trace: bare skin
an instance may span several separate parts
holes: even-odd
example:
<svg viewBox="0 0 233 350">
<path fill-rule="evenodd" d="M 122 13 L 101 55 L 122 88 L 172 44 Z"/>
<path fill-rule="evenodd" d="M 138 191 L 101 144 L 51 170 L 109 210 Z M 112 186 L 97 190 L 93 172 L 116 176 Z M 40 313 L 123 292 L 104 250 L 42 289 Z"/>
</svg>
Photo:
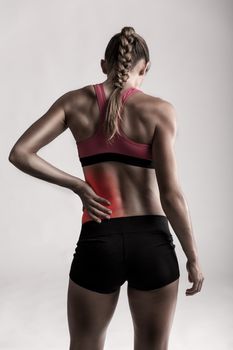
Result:
<svg viewBox="0 0 233 350">
<path fill-rule="evenodd" d="M 175 312 L 178 292 L 179 278 L 177 280 L 161 288 L 150 291 L 139 291 L 133 288 L 128 287 L 127 291 L 129 306 L 132 318 L 134 330 L 134 350 L 166 350 L 168 346 L 169 336 Z M 70 350 L 99 350 L 104 349 L 104 345 L 106 338 L 107 329 L 113 316 L 119 298 L 120 288 L 115 293 L 104 294 L 91 291 L 79 286 L 69 279 L 67 304 L 69 329 L 70 333 Z"/>
<path fill-rule="evenodd" d="M 78 142 L 92 135 L 98 123 L 99 112 L 93 87 L 90 85 L 83 88 L 68 92 L 59 98 L 42 117 L 33 123 L 16 142 L 11 151 L 9 157 L 10 162 L 24 172 L 41 179 L 69 189 L 81 199 L 83 208 L 88 214 L 90 219 L 98 222 L 109 215 L 113 217 L 133 215 L 155 214 L 166 215 L 181 244 L 183 250 L 187 258 L 186 266 L 188 274 L 188 279 L 192 284 L 191 288 L 186 289 L 186 295 L 193 295 L 200 292 L 204 278 L 201 270 L 188 207 L 179 183 L 174 148 L 176 133 L 176 111 L 172 104 L 160 98 L 145 94 L 136 94 L 130 97 L 124 107 L 124 118 L 122 126 L 125 133 L 132 140 L 143 143 L 151 143 L 156 172 L 152 169 L 145 169 L 115 162 L 99 163 L 84 167 L 84 181 L 57 168 L 43 159 L 37 154 L 40 149 L 51 142 L 63 132 L 69 128 L 74 138 Z M 70 336 L 70 350 L 99 350 L 103 349 L 107 328 L 115 309 L 120 291 L 110 294 L 103 294 L 85 289 L 69 280 L 67 305 Z M 128 298 L 135 331 L 135 350 L 151 349 L 166 350 L 168 345 L 169 334 L 175 310 L 179 279 L 174 282 L 162 288 L 152 291 L 138 291 L 132 288 L 128 288 Z M 142 59 L 131 72 L 125 88 L 132 86 L 139 88 L 145 76 L 147 67 Z M 93 172 L 96 177 L 104 172 L 111 173 L 114 183 L 114 188 L 105 184 L 104 189 L 105 196 L 101 196 L 103 185 L 103 181 L 93 182 Z M 101 60 L 102 71 L 109 76 L 104 83 L 105 93 L 108 97 L 111 92 L 111 77 L 108 73 L 107 62 Z"/>
</svg>

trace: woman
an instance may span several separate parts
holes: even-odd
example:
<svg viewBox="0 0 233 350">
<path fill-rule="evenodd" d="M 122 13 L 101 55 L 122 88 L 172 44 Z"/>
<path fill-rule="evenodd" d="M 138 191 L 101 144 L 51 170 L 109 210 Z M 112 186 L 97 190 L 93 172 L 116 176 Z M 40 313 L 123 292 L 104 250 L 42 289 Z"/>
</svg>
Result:
<svg viewBox="0 0 233 350">
<path fill-rule="evenodd" d="M 176 131 L 176 112 L 172 104 L 160 98 L 148 95 L 139 88 L 150 66 L 149 52 L 145 40 L 131 27 L 124 27 L 120 32 L 112 37 L 105 51 L 105 59 L 101 60 L 101 68 L 108 78 L 102 83 L 91 85 L 66 93 L 57 100 L 44 115 L 25 131 L 11 150 L 9 160 L 17 167 L 28 174 L 63 187 L 70 189 L 80 197 L 83 207 L 81 231 L 70 267 L 67 306 L 70 337 L 70 350 L 103 350 L 107 330 L 118 300 L 121 285 L 126 281 L 129 304 L 133 322 L 135 350 L 148 349 L 167 349 L 169 336 L 176 305 L 180 272 L 172 236 L 168 225 L 169 221 L 186 253 L 188 277 L 193 286 L 185 291 L 187 296 L 200 292 L 204 278 L 200 266 L 187 205 L 178 180 L 174 146 Z M 50 142 L 67 129 L 70 129 L 77 143 L 78 153 L 85 177 L 84 181 L 53 166 L 37 155 L 38 150 Z"/>
</svg>

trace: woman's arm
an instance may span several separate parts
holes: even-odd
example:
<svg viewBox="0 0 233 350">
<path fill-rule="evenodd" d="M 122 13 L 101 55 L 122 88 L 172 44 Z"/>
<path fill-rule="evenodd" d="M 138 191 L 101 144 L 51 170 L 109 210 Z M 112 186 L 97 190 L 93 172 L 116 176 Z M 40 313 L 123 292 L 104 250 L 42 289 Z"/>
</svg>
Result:
<svg viewBox="0 0 233 350">
<path fill-rule="evenodd" d="M 152 147 L 152 153 L 155 164 L 156 175 L 160 192 L 160 197 L 161 203 L 166 215 L 180 242 L 184 252 L 187 257 L 188 261 L 186 265 L 190 272 L 189 266 L 192 265 L 195 271 L 189 278 L 190 282 L 194 282 L 193 288 L 187 291 L 193 292 L 200 291 L 201 285 L 204 278 L 201 273 L 199 265 L 197 248 L 193 232 L 190 214 L 187 203 L 185 199 L 178 179 L 177 166 L 174 149 L 177 128 L 176 121 L 177 120 L 175 108 L 168 101 L 163 101 L 157 111 L 159 114 L 158 123 L 155 128 Z"/>
<path fill-rule="evenodd" d="M 37 155 L 38 151 L 53 140 L 59 135 L 67 129 L 66 117 L 69 94 L 68 92 L 56 100 L 46 113 L 29 127 L 17 141 L 11 150 L 9 156 L 9 161 L 22 171 L 28 174 L 51 183 L 68 188 L 78 195 L 82 201 L 83 207 L 86 208 L 91 218 L 97 222 L 101 222 L 100 218 L 107 217 L 112 211 L 104 206 L 112 203 L 104 198 L 96 194 L 94 190 L 86 182 L 79 178 L 71 175 L 57 168 Z"/>
<path fill-rule="evenodd" d="M 28 174 L 51 183 L 71 189 L 82 186 L 83 180 L 77 177 L 71 175 L 57 168 L 37 155 L 38 151 L 53 140 L 59 135 L 67 129 L 65 109 L 65 103 L 69 93 L 66 93 L 55 101 L 46 113 L 39 119 L 34 122 L 22 135 L 17 141 L 11 150 L 9 156 L 9 161 L 19 169 Z"/>
</svg>

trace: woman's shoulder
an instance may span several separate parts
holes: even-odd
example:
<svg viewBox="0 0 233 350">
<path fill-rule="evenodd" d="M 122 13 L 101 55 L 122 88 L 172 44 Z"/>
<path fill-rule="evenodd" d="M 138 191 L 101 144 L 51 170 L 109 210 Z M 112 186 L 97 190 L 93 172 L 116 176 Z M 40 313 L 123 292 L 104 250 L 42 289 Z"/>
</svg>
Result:
<svg viewBox="0 0 233 350">
<path fill-rule="evenodd" d="M 144 93 L 142 94 L 138 94 L 142 96 L 138 99 L 138 103 L 139 101 L 138 107 L 140 107 L 140 101 L 141 103 L 142 110 L 144 109 L 145 111 L 150 112 L 153 114 L 167 114 L 171 113 L 174 108 L 174 106 L 172 102 L 168 100 L 163 97 L 156 95 L 145 93 L 147 92 L 141 91 Z"/>
<path fill-rule="evenodd" d="M 76 98 L 77 96 L 81 98 L 90 97 L 92 97 L 94 93 L 93 85 L 91 84 L 90 84 L 79 88 L 70 90 L 65 93 L 66 97 L 67 95 L 67 99 L 69 99 Z"/>
<path fill-rule="evenodd" d="M 162 107 L 168 106 L 172 104 L 171 101 L 168 100 L 163 97 L 160 96 L 155 94 L 147 93 L 145 91 L 141 91 L 143 92 L 142 97 L 144 97 L 144 99 L 147 99 L 149 103 L 150 103 L 154 106 L 160 108 L 164 108 Z"/>
<path fill-rule="evenodd" d="M 82 87 L 75 89 L 69 90 L 62 95 L 61 97 L 64 103 L 64 106 L 66 110 L 67 110 L 74 107 L 80 107 L 84 106 L 92 99 L 94 99 L 95 95 L 94 88 L 93 90 L 93 85 L 89 84 L 91 85 L 86 85 Z"/>
</svg>

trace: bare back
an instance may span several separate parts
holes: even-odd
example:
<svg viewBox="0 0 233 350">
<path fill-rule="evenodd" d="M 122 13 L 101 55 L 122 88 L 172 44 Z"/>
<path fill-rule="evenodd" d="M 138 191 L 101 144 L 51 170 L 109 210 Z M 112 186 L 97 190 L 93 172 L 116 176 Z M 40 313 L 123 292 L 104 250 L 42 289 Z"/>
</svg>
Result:
<svg viewBox="0 0 233 350">
<path fill-rule="evenodd" d="M 160 202 L 158 185 L 157 183 L 155 169 L 138 166 L 124 163 L 120 161 L 106 161 L 84 166 L 83 171 L 85 180 L 95 191 L 99 195 L 111 201 L 112 217 L 136 215 L 155 214 L 165 215 Z M 153 136 L 156 124 L 156 115 L 154 110 L 155 102 L 160 103 L 161 99 L 150 96 L 144 93 L 131 95 L 124 104 L 124 116 L 122 120 L 121 128 L 129 142 L 136 144 L 152 144 Z M 92 84 L 81 89 L 73 91 L 69 94 L 69 98 L 66 104 L 67 113 L 66 122 L 68 127 L 71 131 L 78 146 L 78 145 L 94 135 L 99 125 L 100 112 L 95 91 Z M 83 218 L 83 222 L 91 220 L 84 208 Z M 107 100 L 111 92 L 104 87 Z"/>
</svg>

